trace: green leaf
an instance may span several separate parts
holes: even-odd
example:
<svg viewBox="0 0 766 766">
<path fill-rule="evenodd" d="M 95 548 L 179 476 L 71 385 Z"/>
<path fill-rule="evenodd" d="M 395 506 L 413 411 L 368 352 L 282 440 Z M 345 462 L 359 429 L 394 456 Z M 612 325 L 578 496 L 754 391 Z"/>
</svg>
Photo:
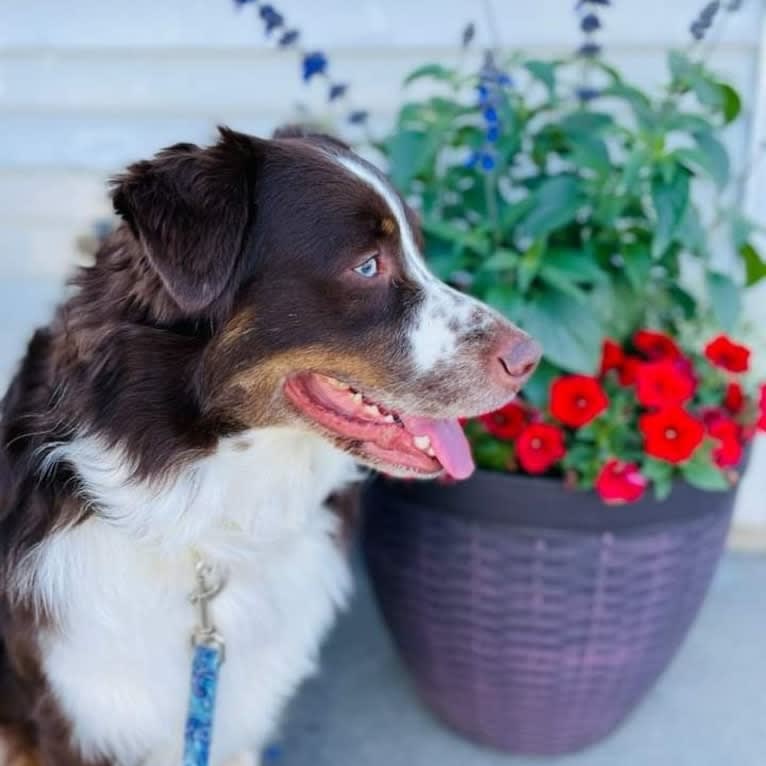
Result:
<svg viewBox="0 0 766 766">
<path fill-rule="evenodd" d="M 708 236 L 701 222 L 697 211 L 693 204 L 689 204 L 679 225 L 676 234 L 676 239 L 687 251 L 701 255 L 707 254 L 708 249 Z"/>
<path fill-rule="evenodd" d="M 483 300 L 509 319 L 513 321 L 518 321 L 519 317 L 523 310 L 523 305 L 522 298 L 517 288 L 510 284 L 502 283 L 498 283 L 489 288 L 486 293 L 482 296 Z"/>
<path fill-rule="evenodd" d="M 538 273 L 542 263 L 542 258 L 545 251 L 545 240 L 538 240 L 529 247 L 527 251 L 523 253 L 520 259 L 518 270 L 518 280 L 519 288 L 523 294 L 528 290 Z"/>
<path fill-rule="evenodd" d="M 766 263 L 761 257 L 758 251 L 749 243 L 745 243 L 739 247 L 739 253 L 745 265 L 746 275 L 746 286 L 749 287 L 756 284 L 762 279 L 766 277 Z"/>
<path fill-rule="evenodd" d="M 729 332 L 734 328 L 741 312 L 741 290 L 728 275 L 708 270 L 706 277 L 708 294 L 712 308 L 717 320 L 725 331 Z"/>
<path fill-rule="evenodd" d="M 700 489 L 708 491 L 724 491 L 730 489 L 730 484 L 725 475 L 715 464 L 712 455 L 714 444 L 708 439 L 681 468 L 682 475 L 687 482 Z"/>
<path fill-rule="evenodd" d="M 651 187 L 651 197 L 656 217 L 656 224 L 652 246 L 652 255 L 656 258 L 662 256 L 670 245 L 674 238 L 680 223 L 684 216 L 689 199 L 689 172 L 676 166 L 669 180 L 657 176 L 653 179 Z"/>
<path fill-rule="evenodd" d="M 496 439 L 481 439 L 473 442 L 473 452 L 477 465 L 484 469 L 498 471 L 507 471 L 513 452 L 513 445 L 509 443 L 500 441 Z"/>
<path fill-rule="evenodd" d="M 583 250 L 573 249 L 556 249 L 549 247 L 544 257 L 542 271 L 554 270 L 559 274 L 578 284 L 589 283 L 594 283 L 604 280 L 606 276 L 591 255 Z"/>
<path fill-rule="evenodd" d="M 609 175 L 613 170 L 607 146 L 603 139 L 595 135 L 583 134 L 574 141 L 571 148 L 571 157 L 576 166 L 590 168 L 600 175 Z"/>
<path fill-rule="evenodd" d="M 706 169 L 719 187 L 721 188 L 725 187 L 729 179 L 730 165 L 728 153 L 726 149 L 720 141 L 710 132 L 700 132 L 693 135 L 700 151 L 706 158 Z"/>
<path fill-rule="evenodd" d="M 447 68 L 438 64 L 427 64 L 417 68 L 408 75 L 404 81 L 404 85 L 406 86 L 420 79 L 426 78 L 435 80 L 452 82 L 455 76 L 453 70 Z"/>
<path fill-rule="evenodd" d="M 596 315 L 585 305 L 569 296 L 553 290 L 545 290 L 535 294 L 529 302 L 524 306 L 520 316 L 520 324 L 542 344 L 545 356 L 551 364 L 572 372 L 594 373 L 598 366 L 604 334 L 603 328 Z"/>
<path fill-rule="evenodd" d="M 579 181 L 574 175 L 563 174 L 547 178 L 531 193 L 532 204 L 530 212 L 518 223 L 517 232 L 522 236 L 526 236 L 537 239 L 574 220 L 581 206 L 580 185 Z"/>
<path fill-rule="evenodd" d="M 481 263 L 481 269 L 487 271 L 501 271 L 514 268 L 519 263 L 519 254 L 514 251 L 503 249 L 499 249 Z"/>
<path fill-rule="evenodd" d="M 404 130 L 389 137 L 385 144 L 386 152 L 389 162 L 389 173 L 395 186 L 406 190 L 410 183 L 430 160 L 426 155 L 426 149 L 429 143 L 429 134 L 410 130 Z"/>
<path fill-rule="evenodd" d="M 555 96 L 556 72 L 556 64 L 550 61 L 536 60 L 529 60 L 524 63 L 524 66 L 533 78 L 542 83 L 548 91 L 549 97 Z"/>
<path fill-rule="evenodd" d="M 623 257 L 624 267 L 625 274 L 631 287 L 636 291 L 643 292 L 649 283 L 650 272 L 652 265 L 652 260 L 650 252 L 646 247 L 639 245 L 629 245 L 624 248 L 621 253 Z"/>
<path fill-rule="evenodd" d="M 561 375 L 561 370 L 545 359 L 543 359 L 529 381 L 524 385 L 523 392 L 523 398 L 535 407 L 542 409 L 548 405 L 549 399 L 550 386 L 553 380 Z"/>
<path fill-rule="evenodd" d="M 559 128 L 569 135 L 592 134 L 601 133 L 615 124 L 614 117 L 608 113 L 581 110 L 571 113 L 559 121 Z"/>
<path fill-rule="evenodd" d="M 674 470 L 672 465 L 666 462 L 647 457 L 643 463 L 641 470 L 644 475 L 653 483 L 656 497 L 658 501 L 662 501 L 668 497 L 672 489 L 673 473 Z"/>
<path fill-rule="evenodd" d="M 725 123 L 728 124 L 735 120 L 740 115 L 742 105 L 740 96 L 737 91 L 731 86 L 725 83 L 718 83 L 718 86 L 721 91 L 721 95 L 723 107 L 723 112 Z"/>
</svg>

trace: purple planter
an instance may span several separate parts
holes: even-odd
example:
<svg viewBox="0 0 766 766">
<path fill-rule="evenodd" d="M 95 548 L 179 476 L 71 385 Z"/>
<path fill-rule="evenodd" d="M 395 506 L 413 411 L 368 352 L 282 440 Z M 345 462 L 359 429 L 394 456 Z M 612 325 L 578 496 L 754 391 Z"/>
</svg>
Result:
<svg viewBox="0 0 766 766">
<path fill-rule="evenodd" d="M 697 614 L 719 560 L 729 526 L 735 493 L 705 493 L 683 484 L 675 487 L 670 499 L 660 504 L 649 498 L 631 506 L 606 507 L 592 494 L 567 492 L 559 482 L 479 471 L 471 480 L 452 486 L 375 479 L 365 490 L 364 552 L 373 586 L 393 638 L 422 698 L 441 719 L 473 740 L 515 753 L 554 754 L 576 751 L 604 737 L 627 716 L 670 662 Z"/>
</svg>

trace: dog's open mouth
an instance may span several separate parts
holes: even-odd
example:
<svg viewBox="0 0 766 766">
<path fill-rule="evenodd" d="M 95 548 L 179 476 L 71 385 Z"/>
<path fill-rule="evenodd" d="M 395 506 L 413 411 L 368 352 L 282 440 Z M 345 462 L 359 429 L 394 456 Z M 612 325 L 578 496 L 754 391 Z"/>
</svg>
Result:
<svg viewBox="0 0 766 766">
<path fill-rule="evenodd" d="M 469 445 L 460 425 L 456 419 L 434 419 L 408 415 L 390 411 L 340 380 L 315 373 L 302 373 L 289 378 L 285 385 L 285 393 L 293 404 L 308 418 L 332 434 L 352 443 L 351 448 L 364 456 L 372 463 L 394 473 L 433 476 L 444 472 L 457 479 L 467 478 L 473 472 L 474 466 Z"/>
</svg>

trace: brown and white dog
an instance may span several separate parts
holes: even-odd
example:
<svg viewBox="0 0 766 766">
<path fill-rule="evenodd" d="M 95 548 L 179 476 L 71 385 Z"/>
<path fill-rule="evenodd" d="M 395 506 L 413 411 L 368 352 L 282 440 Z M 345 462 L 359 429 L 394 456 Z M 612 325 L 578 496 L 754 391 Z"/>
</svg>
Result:
<svg viewBox="0 0 766 766">
<path fill-rule="evenodd" d="M 194 585 L 193 558 L 200 555 L 228 571 L 227 586 L 213 604 L 214 619 L 228 646 L 218 694 L 212 764 L 250 763 L 273 729 L 286 700 L 315 666 L 319 644 L 349 592 L 350 578 L 327 498 L 356 478 L 359 463 L 405 477 L 466 476 L 472 471 L 470 451 L 455 418 L 493 410 L 511 399 L 535 367 L 540 351 L 533 341 L 491 309 L 437 281 L 422 261 L 417 219 L 382 174 L 334 139 L 289 130 L 268 141 L 222 129 L 219 141 L 208 149 L 181 143 L 131 167 L 113 182 L 113 201 L 123 222 L 74 280 L 75 289 L 47 327 L 36 332 L 4 401 L 0 437 L 0 740 L 0 762 L 72 766 L 174 766 L 180 762 L 190 669 L 189 639 L 197 618 L 188 596 Z"/>
</svg>

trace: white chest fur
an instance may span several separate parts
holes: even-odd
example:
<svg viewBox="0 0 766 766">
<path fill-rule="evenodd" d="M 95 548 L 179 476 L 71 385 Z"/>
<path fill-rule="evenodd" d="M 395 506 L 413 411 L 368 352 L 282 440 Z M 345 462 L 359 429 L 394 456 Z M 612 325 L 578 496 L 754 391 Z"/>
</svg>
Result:
<svg viewBox="0 0 766 766">
<path fill-rule="evenodd" d="M 283 706 L 300 681 L 315 669 L 319 644 L 349 592 L 350 580 L 346 562 L 333 537 L 337 519 L 321 505 L 327 495 L 355 478 L 354 462 L 316 437 L 296 430 L 276 429 L 251 433 L 222 443 L 216 453 L 192 465 L 160 487 L 131 482 L 122 456 L 89 438 L 58 449 L 49 459 L 65 459 L 74 464 L 92 498 L 103 512 L 79 526 L 55 535 L 36 553 L 27 570 L 37 597 L 58 617 L 56 629 L 44 639 L 44 669 L 65 713 L 73 722 L 76 739 L 86 755 L 106 755 L 122 766 L 171 766 L 179 763 L 189 681 L 190 635 L 197 617 L 187 598 L 194 585 L 192 550 L 229 570 L 228 583 L 213 605 L 214 620 L 226 642 L 227 660 L 221 670 L 212 759 L 216 765 L 262 745 L 274 727 Z"/>
</svg>

